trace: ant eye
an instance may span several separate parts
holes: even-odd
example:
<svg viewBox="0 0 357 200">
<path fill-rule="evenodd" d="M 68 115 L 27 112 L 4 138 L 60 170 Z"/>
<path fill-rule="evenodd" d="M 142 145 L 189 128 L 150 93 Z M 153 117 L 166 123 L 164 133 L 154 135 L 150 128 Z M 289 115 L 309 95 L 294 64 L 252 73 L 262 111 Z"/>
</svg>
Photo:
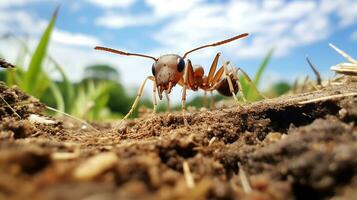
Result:
<svg viewBox="0 0 357 200">
<path fill-rule="evenodd" d="M 182 72 L 184 70 L 185 66 L 185 62 L 183 58 L 178 58 L 177 61 L 177 68 L 178 72 Z"/>
<path fill-rule="evenodd" d="M 154 77 L 155 75 L 155 63 L 153 63 L 152 68 L 152 73 Z"/>
</svg>

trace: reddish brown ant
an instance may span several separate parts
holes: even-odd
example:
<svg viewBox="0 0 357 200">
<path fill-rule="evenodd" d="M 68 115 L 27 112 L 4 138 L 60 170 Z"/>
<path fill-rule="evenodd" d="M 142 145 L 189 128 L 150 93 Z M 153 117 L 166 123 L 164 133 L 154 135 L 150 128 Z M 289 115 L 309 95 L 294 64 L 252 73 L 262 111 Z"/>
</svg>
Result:
<svg viewBox="0 0 357 200">
<path fill-rule="evenodd" d="M 187 123 L 185 119 L 186 101 L 186 89 L 196 90 L 200 88 L 206 91 L 210 91 L 217 90 L 221 93 L 227 96 L 233 96 L 237 101 L 235 94 L 239 91 L 237 78 L 235 74 L 236 70 L 232 70 L 228 71 L 226 68 L 226 64 L 224 61 L 222 66 L 214 76 L 214 74 L 220 53 L 218 53 L 212 64 L 208 77 L 203 76 L 203 68 L 197 68 L 194 70 L 189 59 L 187 61 L 187 66 L 184 60 L 187 56 L 189 54 L 200 49 L 217 46 L 237 40 L 248 36 L 248 33 L 244 33 L 225 40 L 201 46 L 188 51 L 182 56 L 175 54 L 169 54 L 163 55 L 157 58 L 148 55 L 133 53 L 129 53 L 105 47 L 96 46 L 95 49 L 128 56 L 138 56 L 152 59 L 155 61 L 152 66 L 152 72 L 153 76 L 148 76 L 143 82 L 140 87 L 136 98 L 129 112 L 123 119 L 126 119 L 134 110 L 137 106 L 147 80 L 152 80 L 154 83 L 154 87 L 153 91 L 154 95 L 154 111 L 157 105 L 156 98 L 156 87 L 157 87 L 159 98 L 162 99 L 162 95 L 163 91 L 167 97 L 173 87 L 178 83 L 183 87 L 182 96 L 182 110 L 185 124 Z M 225 78 L 221 79 L 224 71 L 225 75 Z M 235 81 L 233 84 L 232 79 Z"/>
</svg>

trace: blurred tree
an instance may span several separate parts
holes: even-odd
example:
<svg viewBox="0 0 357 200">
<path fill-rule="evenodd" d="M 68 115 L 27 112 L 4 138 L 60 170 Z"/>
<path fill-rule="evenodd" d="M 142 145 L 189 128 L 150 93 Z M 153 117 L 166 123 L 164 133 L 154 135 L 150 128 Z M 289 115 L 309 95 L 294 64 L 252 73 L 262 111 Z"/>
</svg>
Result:
<svg viewBox="0 0 357 200">
<path fill-rule="evenodd" d="M 279 96 L 288 92 L 291 88 L 290 84 L 289 84 L 285 82 L 277 82 L 279 83 L 275 83 L 273 86 L 274 91 L 276 92 L 277 96 Z"/>
<path fill-rule="evenodd" d="M 102 64 L 98 64 L 96 65 L 92 65 L 85 68 L 84 73 L 84 77 L 80 84 L 84 84 L 89 81 L 93 81 L 93 80 L 97 83 L 103 82 L 107 82 L 111 84 L 111 88 L 109 91 L 109 98 L 108 105 L 109 109 L 113 112 L 120 113 L 124 115 L 129 111 L 133 98 L 128 95 L 124 87 L 119 81 L 119 72 L 114 68 L 108 65 Z"/>
<path fill-rule="evenodd" d="M 290 91 L 291 89 L 291 85 L 289 83 L 281 81 L 281 82 L 274 83 L 270 89 L 265 92 L 266 95 L 271 98 L 277 97 L 282 95 Z"/>
<path fill-rule="evenodd" d="M 124 87 L 123 88 L 122 84 L 116 82 L 112 82 L 113 86 L 111 90 L 109 92 L 109 100 L 108 105 L 111 111 L 121 113 L 125 115 L 129 110 L 132 102 L 131 103 L 131 99 L 127 94 Z"/>
<path fill-rule="evenodd" d="M 114 68 L 108 65 L 92 65 L 87 67 L 86 66 L 84 73 L 84 81 L 85 79 L 98 80 L 104 80 L 113 81 L 115 82 L 119 80 L 119 72 Z"/>
<path fill-rule="evenodd" d="M 203 95 L 199 95 L 197 96 L 187 103 L 188 106 L 192 106 L 198 108 L 200 108 L 204 107 L 204 99 Z M 215 96 L 214 94 L 214 102 L 217 102 L 225 98 L 224 96 L 216 94 Z M 210 94 L 207 94 L 207 98 L 206 99 L 207 103 L 206 107 L 209 108 L 210 106 L 210 102 L 211 98 Z"/>
</svg>

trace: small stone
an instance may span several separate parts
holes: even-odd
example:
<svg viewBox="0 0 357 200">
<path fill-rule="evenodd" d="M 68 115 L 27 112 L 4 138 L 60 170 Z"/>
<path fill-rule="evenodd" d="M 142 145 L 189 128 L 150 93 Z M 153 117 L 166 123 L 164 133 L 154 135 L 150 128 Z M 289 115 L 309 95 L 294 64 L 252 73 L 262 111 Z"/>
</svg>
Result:
<svg viewBox="0 0 357 200">
<path fill-rule="evenodd" d="M 35 114 L 31 114 L 28 118 L 29 121 L 33 124 L 37 123 L 41 124 L 45 124 L 49 125 L 52 124 L 56 124 L 56 122 L 52 120 L 50 120 L 42 116 L 37 115 Z"/>
<path fill-rule="evenodd" d="M 208 111 L 208 109 L 204 107 L 201 107 L 200 110 L 200 112 L 204 112 Z"/>
<path fill-rule="evenodd" d="M 3 130 L 5 131 L 1 131 L 0 134 L 0 140 L 13 140 L 14 138 L 14 132 L 10 131 Z"/>
<path fill-rule="evenodd" d="M 112 152 L 107 152 L 105 153 L 101 153 L 90 158 L 85 161 L 81 164 L 75 169 L 73 174 L 74 178 L 81 180 L 89 180 L 94 178 L 112 167 L 118 162 L 118 158 L 116 154 Z"/>
<path fill-rule="evenodd" d="M 282 134 L 278 132 L 271 132 L 266 136 L 266 140 L 270 142 L 275 142 L 279 141 L 282 137 Z"/>
<path fill-rule="evenodd" d="M 51 158 L 54 160 L 71 160 L 76 158 L 80 156 L 79 152 L 55 152 L 51 154 Z"/>
<path fill-rule="evenodd" d="M 346 117 L 348 113 L 346 109 L 344 108 L 343 108 L 339 110 L 338 114 L 340 119 L 342 119 Z"/>
</svg>

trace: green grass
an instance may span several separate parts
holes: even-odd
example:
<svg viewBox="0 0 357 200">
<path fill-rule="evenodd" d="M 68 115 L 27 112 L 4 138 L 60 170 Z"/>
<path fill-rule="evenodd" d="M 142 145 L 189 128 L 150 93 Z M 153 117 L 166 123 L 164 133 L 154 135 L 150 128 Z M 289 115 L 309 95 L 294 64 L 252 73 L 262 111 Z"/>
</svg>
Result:
<svg viewBox="0 0 357 200">
<path fill-rule="evenodd" d="M 29 94 L 39 99 L 43 97 L 48 97 L 48 93 L 52 95 L 50 98 L 54 99 L 56 105 L 56 109 L 78 117 L 91 120 L 100 119 L 104 113 L 109 116 L 111 113 L 107 106 L 109 97 L 109 90 L 112 89 L 112 85 L 108 83 L 101 83 L 97 84 L 90 82 L 76 87 L 69 79 L 62 68 L 47 52 L 51 40 L 51 36 L 55 25 L 59 10 L 57 7 L 54 12 L 33 53 L 32 53 L 26 43 L 14 36 L 14 37 L 20 44 L 22 48 L 18 56 L 15 70 L 7 70 L 6 75 L 6 81 L 8 85 L 16 85 Z M 56 71 L 60 73 L 62 80 L 60 83 L 63 87 L 61 90 L 59 83 L 50 78 L 47 71 L 45 69 L 50 65 L 52 65 Z M 25 70 L 24 66 L 25 57 L 30 54 L 30 61 L 29 65 Z M 76 92 L 78 95 L 74 96 Z"/>
<path fill-rule="evenodd" d="M 265 57 L 259 67 L 253 79 L 252 78 L 252 83 L 249 83 L 249 82 L 244 76 L 240 76 L 240 78 L 241 84 L 243 88 L 243 92 L 248 102 L 252 102 L 257 101 L 263 99 L 263 97 L 259 94 L 258 89 L 262 76 L 268 65 L 271 59 L 274 52 L 274 49 L 271 49 Z"/>
</svg>

